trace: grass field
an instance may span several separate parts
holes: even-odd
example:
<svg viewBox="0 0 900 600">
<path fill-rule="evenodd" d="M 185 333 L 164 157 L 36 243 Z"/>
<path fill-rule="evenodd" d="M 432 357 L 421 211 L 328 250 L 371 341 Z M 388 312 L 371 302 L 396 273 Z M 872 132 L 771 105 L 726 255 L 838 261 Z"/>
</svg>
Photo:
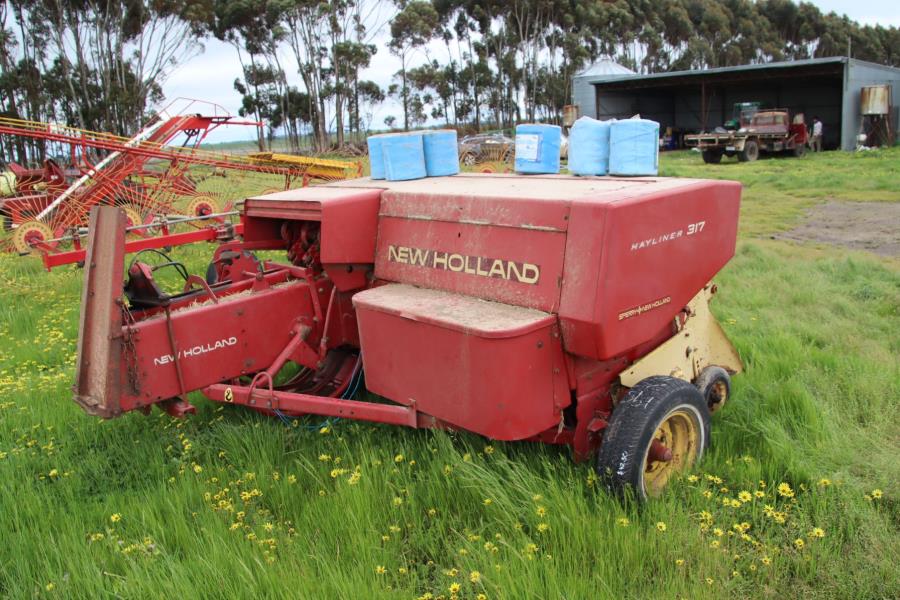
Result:
<svg viewBox="0 0 900 600">
<path fill-rule="evenodd" d="M 132 414 L 107 423 L 87 416 L 70 400 L 81 273 L 73 268 L 46 274 L 32 261 L 0 256 L 0 594 L 6 597 L 127 598 L 726 598 L 900 598 L 900 419 L 900 261 L 834 247 L 790 243 L 771 238 L 801 220 L 806 209 L 824 201 L 900 202 L 900 150 L 856 155 L 839 153 L 709 167 L 692 153 L 665 154 L 663 175 L 733 177 L 746 183 L 737 256 L 717 279 L 721 290 L 713 307 L 748 367 L 735 381 L 733 398 L 713 419 L 712 448 L 701 467 L 647 506 L 622 505 L 599 489 L 590 466 L 573 464 L 566 450 L 530 443 L 500 444 L 472 435 L 414 430 L 311 418 L 289 424 L 198 399 L 199 414 L 186 420 Z M 178 250 L 177 255 L 196 270 L 204 269 L 210 246 Z"/>
</svg>

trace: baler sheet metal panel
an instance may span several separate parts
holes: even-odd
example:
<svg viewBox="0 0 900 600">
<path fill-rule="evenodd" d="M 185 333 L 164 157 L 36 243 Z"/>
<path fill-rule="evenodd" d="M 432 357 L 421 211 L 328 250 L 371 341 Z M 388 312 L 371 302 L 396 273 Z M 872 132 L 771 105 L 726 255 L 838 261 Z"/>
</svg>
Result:
<svg viewBox="0 0 900 600">
<path fill-rule="evenodd" d="M 380 217 L 376 253 L 375 274 L 378 279 L 414 284 L 422 287 L 462 293 L 473 296 L 551 312 L 558 306 L 559 280 L 562 275 L 565 233 L 412 218 Z"/>
<path fill-rule="evenodd" d="M 304 220 L 321 222 L 321 259 L 324 264 L 345 263 L 373 263 L 378 214 L 382 191 L 377 189 L 352 189 L 340 190 L 323 186 L 316 186 L 281 192 L 247 199 L 245 205 L 246 221 L 244 239 L 251 242 L 268 239 L 277 235 L 279 220 Z M 271 223 L 273 227 L 267 227 L 265 223 Z"/>
<path fill-rule="evenodd" d="M 675 189 L 653 192 L 600 206 L 586 199 L 573 202 L 559 312 L 566 349 L 576 354 L 602 360 L 621 354 L 659 333 L 690 300 L 734 256 L 741 185 L 733 182 L 694 181 Z"/>
<path fill-rule="evenodd" d="M 367 389 L 458 427 L 502 440 L 527 439 L 559 423 L 561 408 L 568 404 L 569 392 L 554 315 L 530 309 L 501 304 L 443 291 L 423 289 L 401 284 L 390 284 L 355 294 L 353 301 L 358 315 Z"/>
</svg>

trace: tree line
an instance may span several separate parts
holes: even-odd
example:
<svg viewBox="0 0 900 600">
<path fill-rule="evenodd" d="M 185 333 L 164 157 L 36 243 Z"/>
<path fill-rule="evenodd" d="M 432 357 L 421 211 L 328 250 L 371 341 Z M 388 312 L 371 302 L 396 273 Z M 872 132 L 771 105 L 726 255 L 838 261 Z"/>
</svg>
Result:
<svg viewBox="0 0 900 600">
<path fill-rule="evenodd" d="M 638 72 L 647 73 L 842 55 L 900 67 L 900 30 L 894 27 L 864 26 L 836 13 L 825 14 L 811 3 L 786 0 L 330 0 L 102 0 L 5 0 L 0 5 L 0 115 L 45 122 L 50 121 L 126 135 L 138 131 L 161 101 L 164 79 L 201 48 L 204 39 L 215 38 L 230 44 L 242 69 L 232 86 L 242 99 L 240 112 L 269 124 L 257 141 L 263 149 L 280 130 L 296 151 L 307 133 L 317 151 L 344 144 L 346 135 L 357 137 L 382 126 L 412 128 L 429 121 L 476 129 L 509 127 L 520 121 L 560 121 L 564 105 L 570 104 L 573 76 L 600 56 L 607 56 Z M 385 88 L 364 76 L 377 52 L 390 52 L 400 67 Z M 373 110 L 388 97 L 396 99 L 402 113 L 374 124 Z"/>
</svg>

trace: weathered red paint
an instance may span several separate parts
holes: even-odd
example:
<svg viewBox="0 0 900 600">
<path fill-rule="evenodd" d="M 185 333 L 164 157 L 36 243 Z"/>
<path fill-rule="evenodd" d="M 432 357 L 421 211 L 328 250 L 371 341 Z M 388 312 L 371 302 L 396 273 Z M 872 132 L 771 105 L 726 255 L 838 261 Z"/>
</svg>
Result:
<svg viewBox="0 0 900 600">
<path fill-rule="evenodd" d="M 617 381 L 622 370 L 673 336 L 686 304 L 734 254 L 741 186 L 730 182 L 650 178 L 632 179 L 465 175 L 408 182 L 349 181 L 248 199 L 244 209 L 244 241 L 225 244 L 215 254 L 221 277 L 211 286 L 196 286 L 184 295 L 102 313 L 99 306 L 110 297 L 84 301 L 82 339 L 124 339 L 130 343 L 112 347 L 109 374 L 79 387 L 81 396 L 102 397 L 122 411 L 145 407 L 201 388 L 212 400 L 244 404 L 265 412 L 309 413 L 423 427 L 452 427 L 503 440 L 529 439 L 573 446 L 577 458 L 586 458 L 597 445 L 616 401 L 627 391 Z M 392 405 L 343 399 L 356 349 L 361 350 L 367 388 L 391 401 Z M 273 387 L 273 377 L 287 361 L 324 374 Z M 293 265 L 263 262 L 255 273 L 246 250 L 285 249 Z M 95 265 L 87 264 L 89 283 Z"/>
</svg>

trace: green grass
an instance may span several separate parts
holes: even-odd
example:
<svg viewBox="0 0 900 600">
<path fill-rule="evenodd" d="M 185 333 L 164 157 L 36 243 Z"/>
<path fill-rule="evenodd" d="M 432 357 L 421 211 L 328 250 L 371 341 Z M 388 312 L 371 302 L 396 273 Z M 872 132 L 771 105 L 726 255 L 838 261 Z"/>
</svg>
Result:
<svg viewBox="0 0 900 600">
<path fill-rule="evenodd" d="M 32 261 L 0 256 L 0 568 L 0 595 L 7 597 L 126 598 L 414 598 L 426 593 L 451 598 L 450 586 L 460 584 L 459 598 L 687 598 L 894 598 L 900 596 L 900 501 L 900 422 L 897 418 L 900 383 L 900 263 L 865 253 L 770 240 L 772 233 L 790 228 L 810 205 L 831 199 L 898 202 L 898 150 L 861 155 L 833 153 L 805 158 L 706 167 L 695 154 L 664 154 L 661 170 L 668 175 L 734 178 L 746 183 L 738 254 L 717 279 L 721 290 L 713 307 L 746 363 L 747 372 L 735 378 L 733 399 L 713 417 L 712 448 L 693 480 L 682 478 L 660 499 L 642 507 L 617 502 L 598 489 L 589 465 L 573 463 L 566 450 L 531 443 L 493 444 L 481 437 L 336 421 L 320 431 L 321 419 L 306 419 L 291 426 L 235 408 L 198 400 L 199 415 L 183 420 L 132 414 L 108 423 L 86 416 L 70 400 L 81 273 L 73 268 L 46 274 Z M 213 248 L 203 245 L 176 251 L 195 270 L 202 269 Z M 794 498 L 777 495 L 780 483 L 788 483 Z M 740 502 L 741 491 L 764 496 Z M 733 526 L 749 524 L 745 540 Z"/>
</svg>

